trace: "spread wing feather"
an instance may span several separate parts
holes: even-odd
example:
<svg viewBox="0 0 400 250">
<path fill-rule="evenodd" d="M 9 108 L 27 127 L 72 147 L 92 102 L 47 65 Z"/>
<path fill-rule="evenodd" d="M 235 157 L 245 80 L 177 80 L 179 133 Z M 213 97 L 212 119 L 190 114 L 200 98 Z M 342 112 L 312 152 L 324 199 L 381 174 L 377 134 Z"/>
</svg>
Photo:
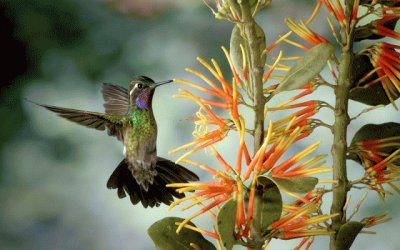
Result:
<svg viewBox="0 0 400 250">
<path fill-rule="evenodd" d="M 126 88 L 116 85 L 109 84 L 105 83 L 103 86 L 102 91 L 104 102 L 105 113 L 107 114 L 118 115 L 125 115 L 128 113 L 129 107 L 129 103 L 130 99 L 128 91 Z"/>
<path fill-rule="evenodd" d="M 123 117 L 118 115 L 105 114 L 94 112 L 85 111 L 74 109 L 65 108 L 35 103 L 36 104 L 58 114 L 59 116 L 76 123 L 94 129 L 103 131 L 107 129 L 109 135 L 115 136 L 120 140 L 122 140 L 122 134 L 121 130 L 123 121 Z"/>
</svg>

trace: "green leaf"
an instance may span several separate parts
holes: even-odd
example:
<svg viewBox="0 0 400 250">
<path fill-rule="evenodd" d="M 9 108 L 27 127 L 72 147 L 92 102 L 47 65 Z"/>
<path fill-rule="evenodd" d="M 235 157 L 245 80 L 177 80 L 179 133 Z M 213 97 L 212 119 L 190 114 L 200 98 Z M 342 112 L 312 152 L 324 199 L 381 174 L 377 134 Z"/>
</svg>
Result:
<svg viewBox="0 0 400 250">
<path fill-rule="evenodd" d="M 302 58 L 297 61 L 291 68 L 285 77 L 281 82 L 277 88 L 275 93 L 297 89 L 302 86 L 306 84 L 322 71 L 328 60 L 334 51 L 334 47 L 329 43 L 322 43 L 307 51 Z"/>
<path fill-rule="evenodd" d="M 241 35 L 240 27 L 236 24 L 232 31 L 230 42 L 230 55 L 232 62 L 237 74 L 239 75 L 240 79 L 243 79 L 243 61 L 242 52 L 240 47 L 240 43 L 242 46 L 246 46 L 244 38 Z"/>
<path fill-rule="evenodd" d="M 387 138 L 389 137 L 400 136 L 400 125 L 399 123 L 391 122 L 387 122 L 389 123 L 377 124 L 369 124 L 365 125 L 358 130 L 354 136 L 351 142 L 350 147 L 354 146 L 356 142 L 357 143 L 360 142 L 367 140 L 374 140 Z"/>
<path fill-rule="evenodd" d="M 234 244 L 236 240 L 235 235 L 236 214 L 237 208 L 237 202 L 231 199 L 227 202 L 222 207 L 219 212 L 217 218 L 217 226 L 220 237 L 221 240 L 224 247 L 229 250 L 232 249 Z"/>
<path fill-rule="evenodd" d="M 233 65 L 239 77 L 243 80 L 243 60 L 242 51 L 240 45 L 242 44 L 243 48 L 248 52 L 248 44 L 244 37 L 242 36 L 240 26 L 236 24 L 232 31 L 230 42 L 230 56 L 232 60 Z M 260 42 L 260 52 L 264 51 L 266 47 L 266 43 L 265 36 L 263 29 L 257 24 L 255 24 L 257 36 Z M 261 64 L 264 65 L 266 60 L 266 54 L 263 54 L 261 60 Z M 247 63 L 249 66 L 249 59 L 247 59 Z"/>
<path fill-rule="evenodd" d="M 363 228 L 364 226 L 365 225 L 360 222 L 352 221 L 350 221 L 341 226 L 341 227 L 339 231 L 335 242 L 336 248 L 336 249 L 345 250 L 351 249 L 350 248 L 354 241 L 357 236 Z"/>
<path fill-rule="evenodd" d="M 376 124 L 369 124 L 365 125 L 358 130 L 354 136 L 349 147 L 349 149 L 351 152 L 353 147 L 354 148 L 356 143 L 361 142 L 367 140 L 373 140 L 382 139 L 390 137 L 400 136 L 400 123 L 388 122 L 390 123 Z M 380 148 L 380 151 L 390 154 L 399 148 L 395 145 L 391 147 Z M 355 153 L 351 153 L 350 158 L 360 163 L 360 158 L 352 156 Z M 400 164 L 400 159 L 396 159 L 393 163 Z"/>
<path fill-rule="evenodd" d="M 384 90 L 380 82 L 374 84 L 370 86 L 365 84 L 373 80 L 378 78 L 378 74 L 373 74 L 361 85 L 356 85 L 367 73 L 374 69 L 373 65 L 372 65 L 368 56 L 364 55 L 355 56 L 353 65 L 355 74 L 354 80 L 351 90 L 350 88 L 349 98 L 352 100 L 373 106 L 380 105 L 380 104 L 387 105 L 391 103 Z M 396 93 L 392 93 L 393 99 L 395 100 L 400 97 L 400 94 Z"/>
<path fill-rule="evenodd" d="M 311 191 L 314 189 L 318 182 L 318 178 L 313 177 L 309 177 L 305 176 L 307 177 L 302 177 L 282 178 L 270 177 L 280 188 L 290 192 L 297 193 L 306 193 Z"/>
<path fill-rule="evenodd" d="M 282 197 L 278 187 L 272 180 L 265 176 L 260 176 L 257 178 L 257 182 L 254 205 L 254 220 L 253 225 L 257 230 L 261 231 L 264 235 L 269 232 L 268 227 L 274 222 L 280 219 L 282 212 Z"/>
<path fill-rule="evenodd" d="M 177 235 L 176 231 L 177 227 L 175 224 L 177 222 L 182 222 L 184 219 L 176 217 L 166 217 L 156 222 L 148 228 L 148 233 L 155 245 L 156 249 L 163 250 L 173 250 L 177 249 L 188 250 L 193 250 L 193 247 L 190 246 L 190 243 L 194 243 L 202 249 L 216 249 L 214 245 L 203 237 L 203 235 L 198 232 L 185 228 L 183 228 Z M 192 226 L 196 226 L 190 222 L 188 224 Z"/>
<path fill-rule="evenodd" d="M 351 89 L 349 94 L 349 98 L 352 100 L 368 105 L 372 106 L 381 105 L 381 104 L 386 106 L 387 105 L 391 103 L 389 98 L 387 96 L 381 84 L 377 83 L 371 86 L 356 87 Z M 398 99 L 400 95 L 397 93 L 392 93 L 393 97 L 394 100 Z"/>
</svg>

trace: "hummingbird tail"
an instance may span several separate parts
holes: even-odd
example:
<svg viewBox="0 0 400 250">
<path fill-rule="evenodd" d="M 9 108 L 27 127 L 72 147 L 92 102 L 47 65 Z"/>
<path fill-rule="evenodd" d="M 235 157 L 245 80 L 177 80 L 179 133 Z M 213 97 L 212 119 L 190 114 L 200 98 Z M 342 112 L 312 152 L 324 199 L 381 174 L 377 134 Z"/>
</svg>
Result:
<svg viewBox="0 0 400 250">
<path fill-rule="evenodd" d="M 177 192 L 172 188 L 167 188 L 165 184 L 174 183 L 185 183 L 189 181 L 198 181 L 198 176 L 189 170 L 164 158 L 158 157 L 156 167 L 157 174 L 154 178 L 153 184 L 149 184 L 147 191 L 140 185 L 136 181 L 128 167 L 128 163 L 124 158 L 119 164 L 110 177 L 107 183 L 107 187 L 111 189 L 117 189 L 118 197 L 123 198 L 128 194 L 133 205 L 137 205 L 140 201 L 145 208 L 150 207 L 158 206 L 162 203 L 169 205 L 175 199 L 172 197 L 182 198 L 186 195 Z"/>
</svg>

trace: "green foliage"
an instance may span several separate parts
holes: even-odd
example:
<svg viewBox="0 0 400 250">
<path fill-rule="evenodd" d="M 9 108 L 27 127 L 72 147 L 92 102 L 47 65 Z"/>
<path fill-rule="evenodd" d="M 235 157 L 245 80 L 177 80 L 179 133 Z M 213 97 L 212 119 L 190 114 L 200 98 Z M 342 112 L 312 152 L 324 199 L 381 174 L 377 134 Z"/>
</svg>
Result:
<svg viewBox="0 0 400 250">
<path fill-rule="evenodd" d="M 241 36 L 241 32 L 239 26 L 235 25 L 235 26 L 232 31 L 230 42 L 230 56 L 232 60 L 233 65 L 237 73 L 242 80 L 243 78 L 243 62 L 242 64 L 243 59 L 242 52 L 240 46 L 240 45 L 244 46 L 245 44 L 244 38 Z"/>
<path fill-rule="evenodd" d="M 224 205 L 220 210 L 217 217 L 217 224 L 218 232 L 220 236 L 220 238 L 224 247 L 228 250 L 232 249 L 234 244 L 236 240 L 235 235 L 236 213 L 237 209 L 237 202 L 231 199 L 227 202 Z"/>
<path fill-rule="evenodd" d="M 243 58 L 242 50 L 240 46 L 241 44 L 244 50 L 248 46 L 249 46 L 247 42 L 242 35 L 242 31 L 239 25 L 235 25 L 232 31 L 230 42 L 230 56 L 232 60 L 233 65 L 237 73 L 242 80 L 244 79 Z M 260 40 L 260 49 L 259 47 L 260 52 L 264 51 L 266 47 L 266 42 L 265 35 L 263 29 L 259 25 L 255 23 L 256 31 L 257 35 Z M 266 60 L 266 55 L 264 54 L 261 59 L 261 63 L 264 64 Z M 249 66 L 249 58 L 247 58 L 247 63 Z M 249 68 L 245 70 L 248 72 Z"/>
<path fill-rule="evenodd" d="M 278 187 L 272 180 L 267 177 L 263 176 L 259 176 L 257 179 L 257 185 L 256 189 L 254 205 L 255 209 L 254 212 L 254 217 L 259 219 L 253 222 L 253 225 L 263 234 L 268 233 L 268 227 L 274 222 L 280 219 L 282 212 L 282 197 Z"/>
<path fill-rule="evenodd" d="M 177 227 L 175 223 L 184 221 L 184 219 L 176 217 L 166 217 L 156 222 L 149 227 L 148 232 L 149 235 L 153 241 L 157 249 L 162 250 L 173 250 L 177 249 L 188 250 L 193 250 L 193 247 L 189 244 L 193 243 L 202 249 L 216 249 L 214 245 L 203 237 L 201 233 L 185 228 L 183 228 L 177 235 L 176 231 Z M 189 222 L 188 224 L 195 227 L 193 223 Z"/>
<path fill-rule="evenodd" d="M 399 123 L 389 122 L 390 123 L 376 124 L 369 124 L 365 125 L 357 131 L 350 145 L 354 145 L 356 142 L 360 142 L 366 140 L 371 140 L 382 139 L 395 136 L 400 136 L 400 125 Z"/>
<path fill-rule="evenodd" d="M 302 86 L 306 84 L 322 71 L 326 64 L 328 60 L 334 52 L 334 47 L 329 43 L 322 43 L 307 51 L 302 58 L 297 61 L 290 69 L 286 76 L 281 82 L 275 92 L 276 93 L 283 91 L 287 91 L 297 89 Z"/>
<path fill-rule="evenodd" d="M 363 228 L 364 226 L 365 225 L 360 222 L 352 221 L 350 221 L 341 226 L 341 227 L 337 235 L 336 245 L 336 249 L 343 250 L 351 249 L 350 248 L 357 236 Z"/>
<path fill-rule="evenodd" d="M 378 75 L 374 73 L 367 79 L 361 85 L 357 83 L 363 76 L 374 69 L 368 57 L 364 55 L 360 55 L 355 57 L 354 64 L 355 70 L 355 79 L 352 88 L 350 89 L 349 98 L 356 101 L 369 105 L 373 106 L 382 104 L 385 105 L 390 104 L 391 102 L 381 83 L 379 82 L 372 85 L 367 85 L 369 82 L 378 78 Z M 398 92 L 391 92 L 391 95 L 394 101 L 400 97 L 400 95 Z"/>
<path fill-rule="evenodd" d="M 376 124 L 369 124 L 365 125 L 357 131 L 352 140 L 349 148 L 351 149 L 354 148 L 356 143 L 361 142 L 367 140 L 375 140 L 387 138 L 391 137 L 400 136 L 400 123 L 388 122 L 390 123 Z M 389 154 L 393 152 L 399 148 L 395 145 L 392 146 L 384 147 L 379 150 L 383 152 Z M 360 163 L 360 159 L 353 153 L 350 153 L 350 158 Z M 400 164 L 400 159 L 393 161 Z"/>
<path fill-rule="evenodd" d="M 354 79 L 352 87 L 349 93 L 349 99 L 360 102 L 369 105 L 374 106 L 382 104 L 386 105 L 391 103 L 382 85 L 378 82 L 372 85 L 367 85 L 368 82 L 378 78 L 377 74 L 373 74 L 366 80 L 361 84 L 357 83 L 369 72 L 374 68 L 369 59 L 367 55 L 356 55 L 354 59 L 353 65 L 355 74 L 354 75 Z M 400 95 L 397 93 L 392 93 L 394 99 L 397 99 Z"/>
<path fill-rule="evenodd" d="M 312 177 L 300 177 L 286 178 L 282 178 L 270 177 L 278 186 L 280 188 L 290 192 L 297 193 L 306 193 L 311 191 L 314 189 L 318 182 L 318 178 Z"/>
</svg>

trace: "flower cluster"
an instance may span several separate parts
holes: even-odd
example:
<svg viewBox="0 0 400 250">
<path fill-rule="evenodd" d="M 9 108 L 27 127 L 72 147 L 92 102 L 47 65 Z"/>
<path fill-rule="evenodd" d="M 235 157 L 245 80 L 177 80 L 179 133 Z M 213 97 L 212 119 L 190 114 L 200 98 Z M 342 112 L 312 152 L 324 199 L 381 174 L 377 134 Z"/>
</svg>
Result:
<svg viewBox="0 0 400 250">
<path fill-rule="evenodd" d="M 200 108 L 193 117 L 187 119 L 194 122 L 193 140 L 169 153 L 185 152 L 176 161 L 191 165 L 211 174 L 213 180 L 193 183 L 173 183 L 166 185 L 180 193 L 192 192 L 187 196 L 173 202 L 170 208 L 183 204 L 182 211 L 198 206 L 198 210 L 178 224 L 177 232 L 187 228 L 215 238 L 219 246 L 223 236 L 213 227 L 209 230 L 199 229 L 187 223 L 207 212 L 217 222 L 221 211 L 233 204 L 235 205 L 233 229 L 235 241 L 247 246 L 249 242 L 255 243 L 254 228 L 259 226 L 260 206 L 275 206 L 271 221 L 265 222 L 261 238 L 267 244 L 273 238 L 285 239 L 303 238 L 296 249 L 311 246 L 314 236 L 338 234 L 333 229 L 337 220 L 346 222 L 347 202 L 344 208 L 326 216 L 321 209 L 322 197 L 328 190 L 314 187 L 320 182 L 314 175 L 330 171 L 331 168 L 324 167 L 326 155 L 311 156 L 321 143 L 316 142 L 296 153 L 288 153 L 292 145 L 309 136 L 316 127 L 323 126 L 333 130 L 334 126 L 328 125 L 314 117 L 322 107 L 334 108 L 322 100 L 299 100 L 315 91 L 319 86 L 325 85 L 336 89 L 340 86 L 326 82 L 319 73 L 327 62 L 334 81 L 338 80 L 337 74 L 340 64 L 328 39 L 313 31 L 309 26 L 323 5 L 340 27 L 339 36 L 331 20 L 327 18 L 329 26 L 336 41 L 342 48 L 349 46 L 349 38 L 353 34 L 361 17 L 358 16 L 359 5 L 366 5 L 365 1 L 355 0 L 346 7 L 338 0 L 319 0 L 309 20 L 296 23 L 290 19 L 285 19 L 290 31 L 269 46 L 262 45 L 262 54 L 257 55 L 265 62 L 265 54 L 271 52 L 282 40 L 307 52 L 305 57 L 284 57 L 281 51 L 271 64 L 266 64 L 262 70 L 252 71 L 254 53 L 249 53 L 249 45 L 244 38 L 246 31 L 242 18 L 249 15 L 248 9 L 244 13 L 243 2 L 216 0 L 214 5 L 206 4 L 217 18 L 227 19 L 237 25 L 233 33 L 238 42 L 231 52 L 222 48 L 231 71 L 229 76 L 223 73 L 219 64 L 213 59 L 209 62 L 201 58 L 196 58 L 208 72 L 204 74 L 191 68 L 185 70 L 200 79 L 202 83 L 180 79 L 176 81 L 199 92 L 182 89 L 175 97 L 193 100 Z M 383 198 L 388 192 L 382 185 L 387 184 L 400 193 L 394 182 L 399 181 L 400 144 L 398 136 L 388 138 L 363 141 L 352 144 L 348 152 L 357 155 L 365 169 L 365 175 L 358 180 L 346 183 L 355 186 L 359 184 L 376 191 Z M 361 78 L 361 83 L 371 86 L 380 82 L 391 102 L 400 95 L 400 56 L 397 45 L 381 42 L 372 45 L 360 52 L 368 62 L 368 57 L 374 69 Z M 399 39 L 399 34 L 387 28 L 386 23 L 400 17 L 398 6 L 386 8 L 383 4 L 379 10 L 380 18 L 376 23 L 376 30 L 371 30 L 374 34 Z M 224 155 L 217 149 L 217 145 L 233 134 L 239 140 L 235 154 Z M 212 153 L 218 165 L 206 165 L 189 159 L 191 155 L 205 149 Z M 283 91 L 300 90 L 300 92 L 275 106 L 264 103 Z M 254 130 L 247 126 L 245 110 L 255 111 L 256 125 Z M 367 227 L 386 221 L 380 215 L 364 219 L 361 223 Z M 274 75 L 279 71 L 288 72 L 299 71 L 305 75 L 293 75 L 301 81 L 288 81 L 288 76 Z M 249 150 L 249 146 L 246 139 L 248 135 L 257 137 L 258 142 L 252 155 Z M 261 7 L 271 1 L 253 1 L 254 6 L 250 6 L 253 16 Z M 271 113 L 288 109 L 288 115 L 271 120 Z M 255 128 L 261 120 L 256 117 L 263 117 L 266 125 L 263 134 Z M 307 45 L 300 44 L 288 38 L 293 33 L 306 41 Z M 261 107 L 247 102 L 257 103 L 255 93 L 265 94 Z M 291 203 L 284 203 L 281 196 L 283 192 L 296 200 Z M 300 60 L 291 69 L 284 61 Z M 305 61 L 306 74 L 297 69 Z M 267 193 L 277 199 L 262 199 Z M 323 65 L 313 64 L 308 61 L 317 62 L 323 61 Z M 356 207 L 358 211 L 364 196 Z M 257 133 L 264 137 L 258 141 Z M 377 79 L 370 79 L 376 73 Z M 329 182 L 339 183 L 338 179 Z M 372 1 L 371 6 L 379 2 Z M 352 9 L 344 11 L 350 5 Z M 332 226 L 328 223 L 332 219 Z"/>
<path fill-rule="evenodd" d="M 371 62 L 374 67 L 372 71 L 367 74 L 362 78 L 360 82 L 367 81 L 363 86 L 371 86 L 380 82 L 387 96 L 394 106 L 394 99 L 400 95 L 400 72 L 399 68 L 400 62 L 400 53 L 396 50 L 400 49 L 400 46 L 384 42 L 380 42 L 375 44 L 374 44 L 360 52 L 360 53 L 368 56 Z M 378 77 L 377 79 L 371 79 L 371 74 L 376 73 Z"/>
<path fill-rule="evenodd" d="M 359 158 L 365 170 L 364 176 L 354 183 L 360 183 L 366 185 L 377 192 L 383 200 L 388 191 L 384 188 L 383 184 L 387 184 L 400 194 L 400 189 L 393 183 L 400 181 L 400 149 L 395 150 L 394 148 L 400 148 L 400 137 L 395 136 L 382 139 L 372 140 L 367 140 L 355 143 L 349 150 L 350 153 L 355 153 Z"/>
<path fill-rule="evenodd" d="M 246 128 L 245 120 L 241 113 L 241 106 L 251 108 L 244 100 L 240 91 L 245 85 L 237 74 L 227 50 L 223 48 L 232 71 L 232 80 L 228 81 L 221 71 L 219 65 L 215 60 L 211 60 L 212 66 L 203 59 L 198 58 L 199 62 L 209 71 L 216 81 L 210 79 L 196 70 L 192 69 L 186 70 L 202 80 L 208 87 L 185 80 L 177 79 L 178 82 L 212 96 L 213 99 L 197 96 L 186 90 L 180 90 L 181 94 L 175 96 L 193 100 L 199 105 L 200 109 L 194 118 L 189 118 L 195 122 L 195 130 L 193 134 L 195 140 L 170 152 L 174 153 L 188 149 L 177 161 L 192 165 L 210 173 L 215 181 L 208 182 L 186 183 L 177 183 L 169 184 L 168 187 L 176 188 L 177 192 L 184 192 L 193 191 L 194 193 L 172 203 L 170 209 L 183 203 L 189 203 L 181 209 L 185 210 L 197 206 L 201 206 L 199 210 L 180 223 L 177 230 L 178 232 L 185 227 L 189 228 L 187 222 L 205 213 L 215 219 L 221 205 L 229 200 L 233 200 L 237 203 L 236 220 L 236 233 L 238 239 L 250 237 L 249 233 L 254 214 L 254 203 L 258 177 L 262 175 L 274 178 L 288 178 L 303 177 L 329 171 L 332 169 L 323 167 L 325 154 L 305 159 L 318 148 L 319 142 L 313 144 L 291 157 L 288 157 L 287 152 L 290 146 L 303 138 L 308 136 L 315 126 L 315 121 L 310 118 L 317 112 L 321 105 L 320 101 L 311 101 L 294 104 L 292 102 L 311 92 L 312 85 L 303 86 L 304 92 L 278 106 L 266 109 L 266 113 L 286 109 L 302 109 L 286 117 L 275 121 L 269 121 L 262 147 L 252 156 L 249 152 L 245 137 L 246 133 L 252 133 L 251 129 Z M 316 202 L 301 209 L 283 224 L 274 224 L 272 237 L 286 239 L 305 236 L 305 228 L 331 218 L 330 216 L 323 215 L 311 220 L 311 215 L 315 210 Z M 213 146 L 224 139 L 230 131 L 235 131 L 239 138 L 239 143 L 235 161 L 233 165 Z M 212 167 L 187 159 L 192 154 L 204 148 L 209 148 L 221 167 Z M 219 235 L 214 232 L 201 229 L 190 228 L 211 236 L 219 240 Z M 215 110 L 228 111 L 229 116 L 222 118 Z M 326 229 L 316 229 L 312 232 L 319 234 L 326 234 Z M 267 81 L 277 64 L 268 71 L 265 77 Z M 287 191 L 292 196 L 298 197 L 304 201 L 305 199 Z M 308 216 L 307 221 L 304 216 Z"/>
<path fill-rule="evenodd" d="M 327 227 L 323 227 L 318 224 L 322 222 L 325 222 L 331 218 L 337 216 L 338 214 L 327 215 L 319 214 L 320 206 L 321 202 L 316 200 L 309 203 L 303 206 L 289 206 L 286 208 L 287 212 L 281 219 L 271 224 L 271 235 L 283 239 L 289 239 L 306 237 L 321 235 L 330 235 L 334 232 L 329 231 Z"/>
<path fill-rule="evenodd" d="M 229 21 L 234 22 L 241 20 L 241 10 L 239 4 L 239 2 L 227 0 L 215 0 L 215 4 L 214 5 L 210 4 L 207 0 L 202 0 L 205 4 L 211 11 L 215 16 L 218 19 L 224 19 Z M 264 8 L 270 4 L 272 0 L 256 0 L 251 3 L 252 14 L 254 15 Z"/>
</svg>

